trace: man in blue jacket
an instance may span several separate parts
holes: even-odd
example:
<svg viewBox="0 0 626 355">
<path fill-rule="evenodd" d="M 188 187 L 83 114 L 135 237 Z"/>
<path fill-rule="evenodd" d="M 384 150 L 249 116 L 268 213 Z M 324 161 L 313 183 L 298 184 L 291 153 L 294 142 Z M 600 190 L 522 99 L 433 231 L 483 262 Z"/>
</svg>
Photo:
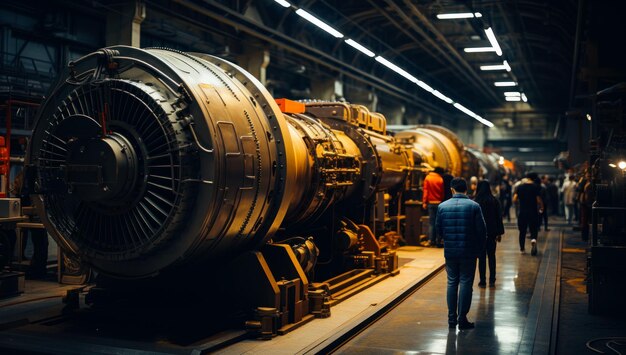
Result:
<svg viewBox="0 0 626 355">
<path fill-rule="evenodd" d="M 462 178 L 455 178 L 449 183 L 454 197 L 439 205 L 437 213 L 436 226 L 437 233 L 444 239 L 444 254 L 446 261 L 446 268 L 448 280 L 447 287 L 448 321 L 450 328 L 455 328 L 458 322 L 459 329 L 469 329 L 474 328 L 474 323 L 468 321 L 467 316 L 471 305 L 472 293 L 477 258 L 485 246 L 486 238 L 486 227 L 480 206 L 466 196 L 467 182 Z"/>
</svg>

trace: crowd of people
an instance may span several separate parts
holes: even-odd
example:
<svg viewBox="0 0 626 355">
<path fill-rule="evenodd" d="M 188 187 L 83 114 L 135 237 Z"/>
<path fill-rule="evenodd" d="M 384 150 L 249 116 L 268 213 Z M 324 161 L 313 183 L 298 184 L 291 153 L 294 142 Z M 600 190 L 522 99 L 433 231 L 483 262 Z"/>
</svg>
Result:
<svg viewBox="0 0 626 355">
<path fill-rule="evenodd" d="M 510 181 L 506 176 L 497 188 L 501 205 L 503 206 L 504 216 L 510 223 L 510 208 L 514 207 L 518 223 L 520 214 L 524 212 L 520 203 L 515 203 L 513 198 L 520 187 L 531 182 L 538 187 L 540 200 L 543 206 L 542 211 L 539 215 L 539 229 L 543 226 L 544 231 L 549 231 L 549 216 L 559 216 L 564 217 L 567 224 L 581 229 L 583 241 L 588 239 L 588 222 L 590 218 L 592 197 L 589 175 L 585 170 L 578 174 L 573 170 L 568 170 L 566 174 L 558 177 L 545 175 L 541 176 L 535 173 L 529 173 L 523 178 L 516 181 Z"/>
<path fill-rule="evenodd" d="M 584 240 L 588 235 L 588 227 L 585 235 L 585 227 L 588 223 L 592 199 L 588 174 L 576 174 L 569 170 L 567 175 L 558 178 L 530 173 L 517 181 L 513 181 L 505 175 L 500 184 L 494 187 L 487 181 L 472 177 L 469 182 L 462 178 L 455 178 L 438 168 L 426 175 L 423 186 L 423 207 L 429 216 L 429 233 L 427 247 L 443 247 L 448 279 L 447 297 L 448 309 L 448 322 L 451 328 L 457 326 L 461 329 L 471 329 L 475 325 L 467 319 L 472 297 L 472 290 L 477 260 L 479 271 L 479 287 L 486 287 L 488 281 L 490 287 L 495 287 L 496 277 L 496 247 L 505 232 L 503 220 L 511 221 L 510 208 L 514 207 L 519 233 L 519 247 L 522 254 L 526 253 L 527 232 L 530 232 L 531 256 L 537 255 L 537 241 L 542 225 L 545 232 L 549 231 L 549 215 L 565 216 L 566 223 L 580 222 Z"/>
</svg>

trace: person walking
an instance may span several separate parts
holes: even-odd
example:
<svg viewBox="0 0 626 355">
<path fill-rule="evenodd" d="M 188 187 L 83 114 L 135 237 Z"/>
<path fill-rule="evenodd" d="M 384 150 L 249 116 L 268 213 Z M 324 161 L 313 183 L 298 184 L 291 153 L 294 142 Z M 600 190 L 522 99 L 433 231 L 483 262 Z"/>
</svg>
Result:
<svg viewBox="0 0 626 355">
<path fill-rule="evenodd" d="M 531 240 L 531 255 L 536 255 L 537 251 L 537 245 L 536 247 L 539 225 L 540 221 L 539 216 L 543 211 L 544 206 L 541 197 L 541 187 L 534 182 L 539 179 L 536 173 L 529 173 L 518 187 L 516 192 L 513 197 L 513 202 L 519 202 L 519 215 L 518 219 L 519 239 L 520 253 L 525 254 L 525 240 L 527 230 L 530 230 Z"/>
<path fill-rule="evenodd" d="M 509 181 L 508 176 L 505 176 L 501 183 L 500 182 L 499 195 L 500 205 L 503 211 L 503 217 L 506 217 L 508 222 L 512 221 L 511 220 L 510 215 L 510 210 L 512 202 L 512 187 Z"/>
<path fill-rule="evenodd" d="M 471 176 L 470 179 L 470 184 L 468 187 L 467 195 L 471 198 L 473 198 L 475 194 L 478 182 L 478 178 L 475 176 Z"/>
<path fill-rule="evenodd" d="M 491 193 L 489 182 L 485 180 L 481 180 L 478 184 L 474 201 L 480 205 L 486 226 L 487 234 L 486 244 L 484 251 L 480 254 L 478 262 L 479 268 L 479 287 L 486 287 L 486 266 L 488 258 L 489 272 L 489 286 L 494 288 L 496 279 L 496 256 L 495 256 L 497 241 L 504 233 L 504 229 L 502 211 L 501 207 L 498 201 Z"/>
<path fill-rule="evenodd" d="M 589 224 L 591 221 L 592 205 L 594 201 L 594 196 L 592 188 L 592 174 L 589 168 L 585 173 L 585 177 L 584 184 L 581 191 L 579 196 L 580 202 L 580 216 L 581 236 L 583 241 L 588 241 L 589 237 Z"/>
<path fill-rule="evenodd" d="M 438 240 L 436 231 L 435 230 L 437 211 L 438 206 L 444 198 L 443 183 L 442 175 L 444 170 L 438 166 L 425 177 L 423 185 L 423 196 L 422 200 L 423 208 L 428 211 L 429 221 L 429 246 L 432 247 L 442 246 L 441 240 Z"/>
<path fill-rule="evenodd" d="M 526 180 L 524 177 L 523 179 L 517 180 L 512 186 L 512 196 L 514 196 L 517 192 L 518 187 L 522 184 L 522 182 Z M 515 211 L 515 217 L 518 218 L 519 218 L 519 203 L 515 201 L 513 201 L 512 200 Z"/>
<path fill-rule="evenodd" d="M 442 237 L 444 244 L 444 253 L 447 276 L 447 291 L 448 323 L 450 328 L 469 329 L 474 328 L 475 324 L 466 318 L 471 305 L 472 291 L 476 267 L 476 259 L 483 251 L 487 234 L 485 223 L 480 206 L 466 196 L 467 188 L 467 182 L 462 178 L 454 178 L 451 182 L 453 197 L 438 206 L 436 226 L 437 233 Z"/>
<path fill-rule="evenodd" d="M 548 216 L 548 208 L 550 205 L 550 197 L 548 193 L 547 186 L 548 181 L 547 176 L 544 175 L 541 180 L 538 178 L 533 181 L 540 187 L 540 197 L 542 200 L 543 207 L 543 211 L 538 215 L 540 215 L 539 230 L 541 226 L 541 220 L 544 224 L 544 231 L 549 231 L 548 222 L 549 217 Z"/>
<path fill-rule="evenodd" d="M 553 176 L 549 176 L 544 183 L 546 187 L 546 192 L 548 196 L 548 200 L 550 203 L 550 209 L 549 213 L 552 215 L 559 215 L 559 190 L 556 184 L 556 180 Z"/>
<path fill-rule="evenodd" d="M 568 224 L 572 225 L 572 219 L 574 215 L 574 206 L 576 202 L 576 184 L 575 177 L 572 173 L 564 183 L 562 187 L 562 191 L 563 199 L 565 207 L 565 217 Z"/>
</svg>

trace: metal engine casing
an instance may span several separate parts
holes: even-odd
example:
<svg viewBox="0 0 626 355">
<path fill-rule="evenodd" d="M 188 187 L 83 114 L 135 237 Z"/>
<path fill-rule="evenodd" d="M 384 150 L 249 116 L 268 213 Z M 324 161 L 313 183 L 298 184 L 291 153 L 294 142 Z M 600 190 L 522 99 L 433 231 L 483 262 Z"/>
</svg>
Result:
<svg viewBox="0 0 626 355">
<path fill-rule="evenodd" d="M 201 264 L 213 259 L 230 259 L 242 251 L 262 246 L 280 229 L 311 224 L 337 202 L 353 198 L 363 201 L 371 199 L 376 192 L 392 188 L 401 189 L 411 169 L 412 161 L 407 149 L 385 134 L 385 118 L 361 106 L 332 103 L 308 104 L 303 112 L 284 114 L 265 88 L 251 75 L 236 65 L 212 56 L 157 48 L 144 50 L 125 46 L 116 46 L 100 50 L 71 63 L 40 109 L 25 163 L 34 174 L 34 205 L 51 235 L 65 251 L 105 274 L 115 278 L 145 278 L 176 266 Z"/>
<path fill-rule="evenodd" d="M 286 122 L 278 107 L 261 84 L 241 68 L 217 58 L 162 49 L 145 50 L 117 45 L 94 53 L 73 62 L 41 108 L 28 152 L 27 163 L 36 167 L 37 195 L 33 195 L 33 201 L 43 222 L 61 247 L 77 255 L 97 269 L 112 276 L 126 278 L 147 277 L 173 264 L 191 262 L 261 244 L 280 226 L 290 201 L 282 197 L 292 195 L 294 158 Z M 127 174 L 109 166 L 129 165 Z M 68 157 L 83 154 L 92 155 L 81 160 Z"/>
</svg>

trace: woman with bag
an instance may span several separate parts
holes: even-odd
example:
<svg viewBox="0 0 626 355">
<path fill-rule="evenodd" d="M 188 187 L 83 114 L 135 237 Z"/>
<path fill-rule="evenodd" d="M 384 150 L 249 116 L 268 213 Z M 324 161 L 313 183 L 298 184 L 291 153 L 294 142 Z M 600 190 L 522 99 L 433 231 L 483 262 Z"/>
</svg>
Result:
<svg viewBox="0 0 626 355">
<path fill-rule="evenodd" d="M 487 229 L 487 237 L 485 247 L 479 258 L 479 287 L 486 287 L 486 260 L 488 257 L 489 271 L 489 281 L 490 287 L 494 287 L 496 278 L 496 259 L 495 254 L 497 241 L 500 241 L 501 237 L 504 233 L 504 228 L 502 218 L 502 209 L 497 199 L 492 195 L 489 182 L 485 180 L 481 180 L 477 186 L 474 201 L 480 205 L 484 218 Z"/>
</svg>

